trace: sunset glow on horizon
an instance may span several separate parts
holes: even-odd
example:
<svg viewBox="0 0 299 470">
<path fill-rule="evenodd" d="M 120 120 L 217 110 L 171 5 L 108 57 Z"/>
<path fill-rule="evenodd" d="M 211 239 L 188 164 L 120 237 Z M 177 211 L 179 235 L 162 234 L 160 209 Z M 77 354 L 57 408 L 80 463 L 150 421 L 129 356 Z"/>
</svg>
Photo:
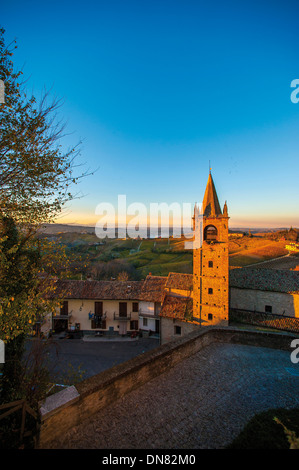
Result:
<svg viewBox="0 0 299 470">
<path fill-rule="evenodd" d="M 51 6 L 34 0 L 28 4 L 18 0 L 12 5 L 8 3 L 1 7 L 1 20 L 8 44 L 16 38 L 18 47 L 13 56 L 14 67 L 23 71 L 28 91 L 39 97 L 45 88 L 63 101 L 59 117 L 67 123 L 66 134 L 61 143 L 63 149 L 68 149 L 83 140 L 78 164 L 89 173 L 73 190 L 75 196 L 57 219 L 57 223 L 94 226 L 99 218 L 95 212 L 98 204 L 105 202 L 117 207 L 117 195 L 126 194 L 128 204 L 141 203 L 149 210 L 150 203 L 193 204 L 202 202 L 210 165 L 221 207 L 227 201 L 230 227 L 262 228 L 299 227 L 298 143 L 299 111 L 294 85 L 299 78 L 298 55 L 298 2 L 290 1 L 282 3 L 229 1 L 224 3 L 218 0 L 211 5 L 200 1 L 151 2 L 121 1 L 51 2 Z"/>
</svg>

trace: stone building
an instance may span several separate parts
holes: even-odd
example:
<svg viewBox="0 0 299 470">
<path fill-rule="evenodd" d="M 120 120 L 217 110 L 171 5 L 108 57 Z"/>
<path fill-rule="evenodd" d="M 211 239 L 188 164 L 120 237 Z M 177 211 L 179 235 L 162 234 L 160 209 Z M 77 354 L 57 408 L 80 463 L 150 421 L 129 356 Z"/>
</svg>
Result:
<svg viewBox="0 0 299 470">
<path fill-rule="evenodd" d="M 196 204 L 194 212 L 194 221 L 193 225 L 195 233 L 195 245 L 193 251 L 193 317 L 200 322 L 204 322 L 210 325 L 219 324 L 224 325 L 228 325 L 229 299 L 229 261 L 228 238 L 228 218 L 227 204 L 225 204 L 222 213 L 214 183 L 210 171 L 203 200 L 201 213 Z"/>
<path fill-rule="evenodd" d="M 225 203 L 222 211 L 219 202 L 213 179 L 210 171 L 201 209 L 196 204 L 194 209 L 193 226 L 194 233 L 193 246 L 193 274 L 170 273 L 166 285 L 166 293 L 160 314 L 161 318 L 161 343 L 167 342 L 186 334 L 201 326 L 219 325 L 227 326 L 229 313 L 229 261 L 228 238 L 228 218 L 227 204 Z"/>
<path fill-rule="evenodd" d="M 240 268 L 230 270 L 230 309 L 273 314 L 299 318 L 299 272 L 297 271 L 260 268 Z"/>
<path fill-rule="evenodd" d="M 161 327 L 160 332 L 160 340 L 161 344 L 171 341 L 190 332 L 199 327 L 199 322 L 193 318 L 193 274 L 169 273 L 165 287 L 165 295 L 160 314 L 160 323 Z"/>
<path fill-rule="evenodd" d="M 228 223 L 229 219 L 226 202 L 222 212 L 219 202 L 211 173 L 210 172 L 204 196 L 201 212 L 196 204 L 194 211 L 193 227 L 197 237 L 197 245 L 195 240 L 193 251 L 193 275 L 179 274 L 170 273 L 166 285 L 170 288 L 165 296 L 161 311 L 161 343 L 167 342 L 184 335 L 197 328 L 212 325 L 227 326 L 229 321 L 229 311 L 242 311 L 280 315 L 287 317 L 299 317 L 299 272 L 283 270 L 250 268 L 229 269 Z"/>
<path fill-rule="evenodd" d="M 165 286 L 167 279 L 167 277 L 148 275 L 143 283 L 139 300 L 139 330 L 145 334 L 149 334 L 154 333 L 158 335 L 160 332 L 160 317 L 161 307 L 164 300 L 165 292 Z"/>
</svg>

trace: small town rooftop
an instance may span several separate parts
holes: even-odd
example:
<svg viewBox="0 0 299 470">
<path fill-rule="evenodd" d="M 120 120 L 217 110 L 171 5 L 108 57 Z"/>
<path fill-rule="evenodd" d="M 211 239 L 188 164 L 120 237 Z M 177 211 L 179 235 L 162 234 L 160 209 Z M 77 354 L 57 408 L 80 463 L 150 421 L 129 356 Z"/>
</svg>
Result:
<svg viewBox="0 0 299 470">
<path fill-rule="evenodd" d="M 230 287 L 258 290 L 279 292 L 286 293 L 299 293 L 299 271 L 293 271 L 273 269 L 257 268 L 249 268 L 239 268 L 231 270 L 229 276 L 229 283 Z"/>
</svg>

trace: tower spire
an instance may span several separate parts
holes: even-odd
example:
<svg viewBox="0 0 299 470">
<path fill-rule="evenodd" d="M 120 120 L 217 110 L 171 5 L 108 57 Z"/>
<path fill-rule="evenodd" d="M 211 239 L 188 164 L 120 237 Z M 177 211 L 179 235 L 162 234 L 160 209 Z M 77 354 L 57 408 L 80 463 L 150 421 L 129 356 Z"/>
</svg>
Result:
<svg viewBox="0 0 299 470">
<path fill-rule="evenodd" d="M 215 216 L 222 215 L 222 213 L 219 202 L 217 194 L 211 173 L 211 168 L 210 168 L 208 180 L 204 196 L 202 207 L 202 212 L 204 216 Z"/>
<path fill-rule="evenodd" d="M 224 216 L 228 216 L 228 213 L 227 202 L 226 200 L 224 206 L 223 210 L 223 214 Z"/>
</svg>

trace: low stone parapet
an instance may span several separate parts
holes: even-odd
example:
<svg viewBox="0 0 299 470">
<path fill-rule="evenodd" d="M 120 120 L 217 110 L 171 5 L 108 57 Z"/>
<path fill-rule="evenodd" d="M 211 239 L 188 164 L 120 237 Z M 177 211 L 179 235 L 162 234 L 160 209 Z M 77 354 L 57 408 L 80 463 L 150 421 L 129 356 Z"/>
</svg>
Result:
<svg viewBox="0 0 299 470">
<path fill-rule="evenodd" d="M 291 342 L 296 336 L 282 333 L 264 332 L 227 327 L 220 328 L 214 327 L 205 327 L 194 331 L 189 334 L 174 341 L 167 343 L 94 376 L 87 379 L 74 386 L 70 387 L 47 398 L 40 406 L 41 422 L 41 427 L 38 447 L 42 448 L 50 446 L 52 441 L 56 440 L 73 427 L 80 424 L 96 413 L 157 376 L 162 374 L 178 363 L 199 351 L 213 342 L 227 342 L 280 349 L 291 350 Z"/>
</svg>

